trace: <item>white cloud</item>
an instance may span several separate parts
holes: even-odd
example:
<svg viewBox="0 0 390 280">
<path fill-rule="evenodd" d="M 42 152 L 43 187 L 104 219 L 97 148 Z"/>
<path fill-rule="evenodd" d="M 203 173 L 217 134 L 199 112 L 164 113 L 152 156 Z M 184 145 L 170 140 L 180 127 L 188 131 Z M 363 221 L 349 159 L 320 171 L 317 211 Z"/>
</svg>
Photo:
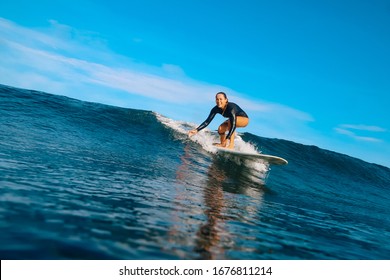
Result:
<svg viewBox="0 0 390 280">
<path fill-rule="evenodd" d="M 361 125 L 343 124 L 341 125 L 340 125 L 334 129 L 337 133 L 348 136 L 354 139 L 359 141 L 370 142 L 382 142 L 383 140 L 379 138 L 375 137 L 364 136 L 358 135 L 355 131 L 371 132 L 384 132 L 387 130 L 385 129 L 377 126 Z"/>
<path fill-rule="evenodd" d="M 366 142 L 383 142 L 383 140 L 378 138 L 371 137 L 361 136 L 355 136 L 355 139 Z"/>
<path fill-rule="evenodd" d="M 386 130 L 387 129 L 378 126 L 362 125 L 363 124 L 358 125 L 348 124 L 343 124 L 339 126 L 347 129 L 360 130 L 364 131 L 379 132 L 385 132 Z"/>
<path fill-rule="evenodd" d="M 157 67 L 134 62 L 131 58 L 120 56 L 108 50 L 103 39 L 99 38 L 98 34 L 90 32 L 82 32 L 52 20 L 49 28 L 38 31 L 22 27 L 4 19 L 0 19 L 0 73 L 8 73 L 0 77 L 0 83 L 23 87 L 76 97 L 74 92 L 86 91 L 80 95 L 89 95 L 88 100 L 111 104 L 114 99 L 112 95 L 113 91 L 132 96 L 138 96 L 161 102 L 173 104 L 172 108 L 187 106 L 187 114 L 200 108 L 209 108 L 213 106 L 215 93 L 219 91 L 227 91 L 229 99 L 239 104 L 254 117 L 263 121 L 263 130 L 274 131 L 278 126 L 283 131 L 292 130 L 314 120 L 309 114 L 281 104 L 266 102 L 242 97 L 246 95 L 220 85 L 216 85 L 195 80 L 188 77 L 180 66 L 167 63 Z M 103 88 L 107 89 L 105 94 Z"/>
</svg>

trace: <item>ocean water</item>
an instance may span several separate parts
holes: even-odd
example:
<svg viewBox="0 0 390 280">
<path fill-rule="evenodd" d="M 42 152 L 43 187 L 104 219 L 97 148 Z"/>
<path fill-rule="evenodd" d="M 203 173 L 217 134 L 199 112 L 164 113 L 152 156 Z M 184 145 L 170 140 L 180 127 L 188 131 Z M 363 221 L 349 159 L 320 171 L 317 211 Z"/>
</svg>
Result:
<svg viewBox="0 0 390 280">
<path fill-rule="evenodd" d="M 285 166 L 269 166 L 263 162 L 255 162 L 216 154 L 211 145 L 217 138 L 214 132 L 205 130 L 189 140 L 185 132 L 195 125 L 167 118 L 155 112 L 136 110 L 86 102 L 50 94 L 0 85 L 0 259 L 287 259 L 390 259 L 390 169 L 337 153 L 280 139 L 270 139 L 246 133 L 240 134 L 236 143 L 239 149 L 279 155 L 290 162 Z"/>
</svg>

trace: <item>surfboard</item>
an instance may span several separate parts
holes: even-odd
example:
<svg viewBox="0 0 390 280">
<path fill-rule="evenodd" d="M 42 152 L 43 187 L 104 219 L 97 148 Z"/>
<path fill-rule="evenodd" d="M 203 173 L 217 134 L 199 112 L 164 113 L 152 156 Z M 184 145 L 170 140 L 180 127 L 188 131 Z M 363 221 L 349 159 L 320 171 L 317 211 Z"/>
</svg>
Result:
<svg viewBox="0 0 390 280">
<path fill-rule="evenodd" d="M 218 153 L 224 154 L 228 154 L 254 160 L 259 159 L 268 162 L 269 164 L 280 165 L 285 165 L 289 163 L 286 159 L 276 156 L 264 154 L 243 152 L 235 150 L 219 147 L 215 146 L 215 149 L 216 147 Z"/>
</svg>

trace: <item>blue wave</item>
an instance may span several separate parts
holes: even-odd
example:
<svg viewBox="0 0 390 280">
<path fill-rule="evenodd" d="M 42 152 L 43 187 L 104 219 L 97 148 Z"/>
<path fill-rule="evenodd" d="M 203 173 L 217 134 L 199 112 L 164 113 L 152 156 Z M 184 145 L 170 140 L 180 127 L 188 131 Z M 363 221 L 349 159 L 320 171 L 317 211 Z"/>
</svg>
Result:
<svg viewBox="0 0 390 280">
<path fill-rule="evenodd" d="M 268 166 L 264 163 L 254 165 L 209 153 L 199 142 L 190 141 L 183 132 L 192 124 L 166 118 L 154 112 L 122 108 L 87 102 L 41 92 L 0 85 L 0 259 L 387 259 L 390 254 L 389 238 L 390 212 L 388 205 L 389 169 L 338 153 L 280 139 L 269 139 L 244 132 L 240 137 L 244 144 L 266 153 L 277 154 L 290 162 L 285 166 Z"/>
</svg>

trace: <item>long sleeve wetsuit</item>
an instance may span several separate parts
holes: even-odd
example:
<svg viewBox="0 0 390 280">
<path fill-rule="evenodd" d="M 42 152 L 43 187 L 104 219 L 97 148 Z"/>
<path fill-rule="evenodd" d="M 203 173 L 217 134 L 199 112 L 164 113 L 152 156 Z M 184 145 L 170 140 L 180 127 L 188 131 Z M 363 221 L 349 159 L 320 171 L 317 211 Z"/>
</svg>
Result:
<svg viewBox="0 0 390 280">
<path fill-rule="evenodd" d="M 248 118 L 247 114 L 240 108 L 237 104 L 229 102 L 225 110 L 222 109 L 217 106 L 213 107 L 207 119 L 197 128 L 197 132 L 207 127 L 214 118 L 217 113 L 221 114 L 223 117 L 227 117 L 230 121 L 231 127 L 227 135 L 226 139 L 230 139 L 231 136 L 234 132 L 236 128 L 236 116 L 240 116 Z"/>
</svg>

